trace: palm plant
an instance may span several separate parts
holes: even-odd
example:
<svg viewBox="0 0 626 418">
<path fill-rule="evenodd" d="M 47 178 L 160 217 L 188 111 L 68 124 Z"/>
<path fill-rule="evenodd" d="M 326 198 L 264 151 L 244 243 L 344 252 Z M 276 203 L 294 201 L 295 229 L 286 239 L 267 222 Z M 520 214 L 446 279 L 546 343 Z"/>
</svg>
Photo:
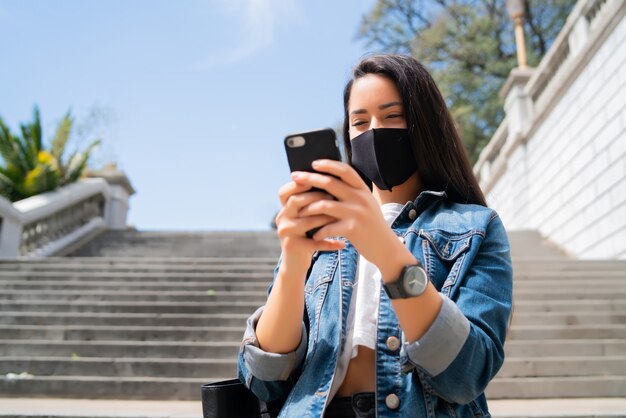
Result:
<svg viewBox="0 0 626 418">
<path fill-rule="evenodd" d="M 65 150 L 72 128 L 73 120 L 69 111 L 63 118 L 57 128 L 49 152 L 43 148 L 41 122 L 39 110 L 35 106 L 32 122 L 21 125 L 21 136 L 14 136 L 0 117 L 0 154 L 4 162 L 4 166 L 0 166 L 0 195 L 12 201 L 18 200 L 54 189 L 78 180 L 86 167 L 89 156 L 93 148 L 100 144 L 100 140 L 93 141 L 84 152 L 75 152 L 69 158 L 64 159 Z"/>
</svg>

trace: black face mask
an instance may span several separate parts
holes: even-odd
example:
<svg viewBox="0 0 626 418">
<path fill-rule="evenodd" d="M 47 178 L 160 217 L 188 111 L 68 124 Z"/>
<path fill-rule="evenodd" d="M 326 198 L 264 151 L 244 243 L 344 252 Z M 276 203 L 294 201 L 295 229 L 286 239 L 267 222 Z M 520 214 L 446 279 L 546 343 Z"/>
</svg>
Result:
<svg viewBox="0 0 626 418">
<path fill-rule="evenodd" d="M 392 187 L 402 184 L 417 170 L 417 166 L 408 135 L 408 129 L 386 128 L 371 129 L 359 135 L 351 140 L 352 157 L 350 162 L 369 186 L 373 182 L 380 190 L 392 190 Z"/>
</svg>

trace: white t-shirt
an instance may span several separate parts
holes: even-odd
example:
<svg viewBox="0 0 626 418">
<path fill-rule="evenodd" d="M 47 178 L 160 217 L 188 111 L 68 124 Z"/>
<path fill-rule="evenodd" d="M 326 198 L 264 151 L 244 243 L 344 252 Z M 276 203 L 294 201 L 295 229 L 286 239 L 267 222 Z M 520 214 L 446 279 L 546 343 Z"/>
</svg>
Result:
<svg viewBox="0 0 626 418">
<path fill-rule="evenodd" d="M 357 356 L 359 346 L 364 346 L 376 350 L 377 326 L 382 278 L 379 269 L 360 254 L 358 262 L 355 281 L 347 318 L 345 344 L 341 350 L 335 376 L 330 391 L 330 399 L 332 399 L 343 382 L 350 360 Z M 400 213 L 404 205 L 397 203 L 386 203 L 381 206 L 381 210 L 388 225 L 390 225 Z"/>
</svg>

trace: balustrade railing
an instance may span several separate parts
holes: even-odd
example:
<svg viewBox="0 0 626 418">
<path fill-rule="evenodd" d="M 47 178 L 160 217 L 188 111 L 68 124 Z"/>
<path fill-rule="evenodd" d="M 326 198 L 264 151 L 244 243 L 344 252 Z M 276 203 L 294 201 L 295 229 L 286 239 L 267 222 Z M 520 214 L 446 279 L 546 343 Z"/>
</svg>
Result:
<svg viewBox="0 0 626 418">
<path fill-rule="evenodd" d="M 509 94 L 513 95 L 512 101 L 525 96 L 522 100 L 528 100 L 530 108 L 528 112 L 520 112 L 509 115 L 503 121 L 488 144 L 484 149 L 474 167 L 474 172 L 486 195 L 503 173 L 508 159 L 515 147 L 525 143 L 529 133 L 546 115 L 572 78 L 584 56 L 597 42 L 614 12 L 623 6 L 623 0 L 579 0 L 570 14 L 563 28 L 537 68 L 532 69 L 533 73 L 524 86 L 524 95 L 510 89 L 511 83 L 507 82 L 504 88 L 509 90 L 500 92 L 505 96 Z M 523 127 L 522 131 L 511 129 L 512 126 Z M 523 121 L 518 120 L 520 116 L 530 118 Z"/>
<path fill-rule="evenodd" d="M 126 215 L 128 207 L 128 197 L 135 192 L 122 172 L 104 172 L 103 177 L 87 178 L 54 191 L 38 195 L 12 203 L 0 196 L 0 258 L 26 257 L 44 257 L 59 254 L 106 229 L 126 229 Z"/>
</svg>

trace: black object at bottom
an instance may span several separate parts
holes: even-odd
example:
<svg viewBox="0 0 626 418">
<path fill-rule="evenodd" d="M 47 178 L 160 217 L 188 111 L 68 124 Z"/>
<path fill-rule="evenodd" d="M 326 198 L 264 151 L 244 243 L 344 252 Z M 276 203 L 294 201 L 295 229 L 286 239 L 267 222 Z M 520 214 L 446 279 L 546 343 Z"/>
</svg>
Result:
<svg viewBox="0 0 626 418">
<path fill-rule="evenodd" d="M 376 416 L 375 401 L 375 393 L 373 392 L 354 393 L 352 396 L 335 398 L 331 401 L 324 415 L 324 418 L 373 418 Z"/>
<path fill-rule="evenodd" d="M 282 402 L 271 402 L 267 403 L 260 400 L 238 379 L 228 380 L 206 384 L 201 386 L 202 396 L 203 418 L 273 418 L 277 417 L 282 406 Z"/>
</svg>

